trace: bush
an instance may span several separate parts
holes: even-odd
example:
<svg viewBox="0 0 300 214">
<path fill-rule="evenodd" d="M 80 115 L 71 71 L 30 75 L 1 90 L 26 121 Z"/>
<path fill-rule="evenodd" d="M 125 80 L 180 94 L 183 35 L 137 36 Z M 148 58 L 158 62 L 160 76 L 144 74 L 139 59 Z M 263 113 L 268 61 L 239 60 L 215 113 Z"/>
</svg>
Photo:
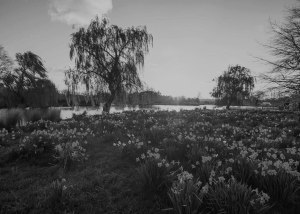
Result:
<svg viewBox="0 0 300 214">
<path fill-rule="evenodd" d="M 43 114 L 41 110 L 39 109 L 32 109 L 28 110 L 24 110 L 23 114 L 24 116 L 25 121 L 28 122 L 36 122 L 42 119 L 43 118 Z"/>
<path fill-rule="evenodd" d="M 42 118 L 45 120 L 46 120 L 54 122 L 59 122 L 61 120 L 60 113 L 61 115 L 61 110 L 59 109 L 48 109 L 45 114 Z"/>
<path fill-rule="evenodd" d="M 0 113 L 0 129 L 6 128 L 5 129 L 9 130 L 14 127 L 18 124 L 20 125 L 20 123 L 22 119 L 22 110 L 20 109 L 14 108 L 16 109 L 1 110 Z"/>
</svg>

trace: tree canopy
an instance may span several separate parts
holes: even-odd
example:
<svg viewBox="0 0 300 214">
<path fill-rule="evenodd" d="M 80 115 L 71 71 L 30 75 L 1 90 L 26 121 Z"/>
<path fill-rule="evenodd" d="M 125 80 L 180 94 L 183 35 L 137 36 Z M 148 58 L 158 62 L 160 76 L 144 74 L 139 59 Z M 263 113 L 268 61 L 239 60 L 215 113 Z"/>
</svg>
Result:
<svg viewBox="0 0 300 214">
<path fill-rule="evenodd" d="M 79 79 L 86 87 L 87 91 L 91 89 L 92 86 L 103 92 L 109 92 L 110 95 L 107 99 L 103 110 L 109 112 L 111 104 L 119 93 L 120 95 L 124 91 L 138 90 L 142 88 L 143 84 L 139 77 L 139 72 L 144 65 L 145 56 L 149 51 L 149 45 L 153 44 L 153 36 L 147 32 L 146 26 L 142 27 L 134 27 L 123 29 L 115 25 L 110 25 L 107 17 L 103 16 L 101 20 L 96 16 L 95 18 L 86 29 L 82 27 L 76 32 L 71 35 L 70 54 L 70 58 L 75 60 L 75 69 L 68 70 L 66 75 L 69 82 L 77 84 Z M 76 81 L 74 82 L 74 76 L 76 76 Z"/>
<path fill-rule="evenodd" d="M 238 99 L 238 97 L 244 97 L 242 98 L 249 96 L 254 87 L 255 79 L 252 75 L 251 77 L 251 71 L 247 68 L 238 65 L 234 66 L 229 66 L 228 70 L 223 72 L 224 73 L 217 78 L 213 80 L 217 82 L 217 85 L 210 94 L 215 98 L 219 99 L 223 99 L 227 101 L 227 105 L 226 107 L 228 110 L 230 106 L 234 100 Z"/>
<path fill-rule="evenodd" d="M 16 56 L 16 60 L 17 65 L 13 67 L 13 61 L 8 58 L 6 52 L 2 51 L 4 57 L 0 58 L 0 64 L 3 65 L 4 64 L 2 59 L 6 60 L 7 62 L 1 71 L 0 81 L 0 85 L 1 91 L 0 90 L 1 100 L 5 102 L 6 107 L 26 106 L 39 107 L 46 107 L 57 104 L 57 90 L 55 86 L 47 77 L 47 71 L 45 67 L 41 58 L 37 55 L 29 51 L 22 54 L 17 52 Z"/>
</svg>

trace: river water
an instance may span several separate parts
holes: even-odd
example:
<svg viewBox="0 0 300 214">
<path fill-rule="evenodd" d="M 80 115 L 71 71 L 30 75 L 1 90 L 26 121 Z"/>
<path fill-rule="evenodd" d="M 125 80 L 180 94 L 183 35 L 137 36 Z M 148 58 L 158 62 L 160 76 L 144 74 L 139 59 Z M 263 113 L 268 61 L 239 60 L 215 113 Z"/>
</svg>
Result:
<svg viewBox="0 0 300 214">
<path fill-rule="evenodd" d="M 140 106 L 131 106 L 126 105 L 122 106 L 112 106 L 110 110 L 110 113 L 116 113 L 125 111 L 138 110 L 166 110 L 173 111 L 171 110 L 180 111 L 181 109 L 186 110 L 193 110 L 197 108 L 202 108 L 206 107 L 206 109 L 223 109 L 226 107 L 217 107 L 214 105 L 203 105 L 195 106 L 173 105 L 162 105 Z M 71 108 L 68 107 L 64 108 L 60 108 L 61 110 L 61 118 L 64 119 L 71 118 L 73 114 L 82 114 L 85 110 L 87 113 L 87 115 L 97 115 L 102 114 L 102 107 L 94 108 L 89 107 L 85 107 Z M 231 109 L 262 109 L 262 107 L 246 106 L 232 106 Z M 263 109 L 273 109 L 275 110 L 279 108 L 263 107 Z"/>
</svg>

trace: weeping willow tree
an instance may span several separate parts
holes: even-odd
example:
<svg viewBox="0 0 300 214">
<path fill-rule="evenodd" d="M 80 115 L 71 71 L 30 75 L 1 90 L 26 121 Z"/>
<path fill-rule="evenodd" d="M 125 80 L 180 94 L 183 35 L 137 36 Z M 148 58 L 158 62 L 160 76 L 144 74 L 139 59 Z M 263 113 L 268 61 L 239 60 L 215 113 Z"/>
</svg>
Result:
<svg viewBox="0 0 300 214">
<path fill-rule="evenodd" d="M 112 103 L 118 95 L 131 90 L 140 90 L 143 86 L 143 84 L 139 77 L 139 74 L 144 65 L 144 60 L 145 56 L 149 51 L 149 45 L 153 44 L 153 36 L 147 32 L 146 26 L 140 27 L 123 29 L 115 25 L 110 25 L 108 19 L 104 15 L 100 21 L 97 16 L 86 29 L 82 27 L 76 32 L 71 35 L 70 54 L 70 60 L 75 59 L 75 69 L 70 69 L 68 75 L 70 81 L 74 80 L 73 76 L 75 76 L 76 81 L 80 81 L 85 84 L 87 89 L 89 89 L 93 86 L 99 91 L 104 92 L 102 93 L 108 92 L 109 96 L 104 100 L 106 101 L 102 111 L 109 112 Z"/>
<path fill-rule="evenodd" d="M 219 98 L 226 100 L 227 104 L 226 109 L 230 109 L 229 108 L 233 101 L 237 100 L 237 99 L 242 97 L 243 98 L 249 96 L 254 87 L 255 79 L 251 74 L 250 70 L 244 67 L 242 67 L 238 65 L 234 66 L 229 66 L 228 70 L 223 72 L 224 73 L 213 81 L 217 81 L 217 85 L 213 90 L 211 94 L 214 98 L 221 99 Z"/>
<path fill-rule="evenodd" d="M 70 67 L 69 69 L 65 71 L 65 77 L 64 81 L 66 86 L 67 86 L 67 90 L 65 91 L 65 95 L 68 106 L 74 106 L 78 107 L 79 105 L 78 96 L 76 96 L 78 92 L 78 86 L 80 82 L 80 75 L 76 70 L 72 70 Z"/>
</svg>

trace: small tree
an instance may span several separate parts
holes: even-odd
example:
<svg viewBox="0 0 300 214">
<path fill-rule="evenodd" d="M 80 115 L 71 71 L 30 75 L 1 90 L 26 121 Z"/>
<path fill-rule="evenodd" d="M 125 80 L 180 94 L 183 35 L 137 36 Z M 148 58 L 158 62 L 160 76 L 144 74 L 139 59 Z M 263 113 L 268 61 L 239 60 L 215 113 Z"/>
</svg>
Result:
<svg viewBox="0 0 300 214">
<path fill-rule="evenodd" d="M 233 67 L 229 66 L 228 70 L 223 72 L 223 74 L 216 79 L 213 80 L 217 82 L 217 86 L 212 90 L 211 94 L 214 98 L 227 100 L 227 104 L 226 109 L 230 109 L 229 108 L 233 101 L 237 99 L 238 95 L 240 97 L 245 97 L 249 96 L 254 87 L 255 78 L 252 76 L 250 70 L 244 67 L 242 67 L 238 65 L 237 65 Z"/>
<path fill-rule="evenodd" d="M 70 54 L 71 59 L 75 58 L 75 69 L 69 70 L 68 76 L 71 81 L 73 75 L 78 76 L 82 83 L 83 83 L 89 88 L 91 80 L 101 88 L 98 89 L 104 93 L 109 91 L 109 96 L 103 108 L 103 111 L 109 112 L 112 103 L 118 94 L 135 89 L 137 90 L 141 89 L 143 85 L 139 77 L 138 68 L 144 67 L 144 56 L 149 52 L 148 45 L 153 43 L 153 36 L 147 33 L 146 27 L 129 28 L 123 29 L 115 25 L 109 25 L 109 20 L 103 16 L 101 22 L 98 17 L 91 21 L 91 22 L 87 29 L 82 27 L 76 32 L 71 35 Z"/>
<path fill-rule="evenodd" d="M 251 96 L 253 103 L 253 105 L 257 106 L 263 99 L 265 95 L 265 91 L 256 91 L 252 93 Z"/>
</svg>

